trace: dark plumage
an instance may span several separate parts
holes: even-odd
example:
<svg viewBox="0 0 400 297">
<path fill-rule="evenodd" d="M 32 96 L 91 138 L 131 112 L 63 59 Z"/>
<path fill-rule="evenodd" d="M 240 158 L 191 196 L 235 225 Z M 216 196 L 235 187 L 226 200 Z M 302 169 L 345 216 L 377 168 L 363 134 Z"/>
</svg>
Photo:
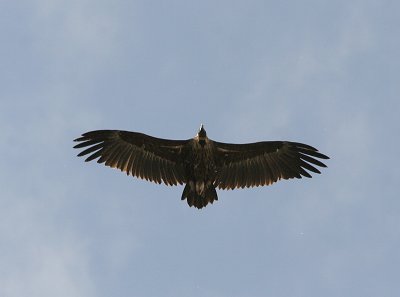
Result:
<svg viewBox="0 0 400 297">
<path fill-rule="evenodd" d="M 198 133 L 194 138 L 186 140 L 172 140 L 156 138 L 142 133 L 114 130 L 100 130 L 85 133 L 74 141 L 81 142 L 73 148 L 86 148 L 77 155 L 80 156 L 88 155 L 85 161 L 90 161 L 96 159 L 98 163 L 103 163 L 107 166 L 120 169 L 130 175 L 158 183 L 169 185 L 186 184 L 182 196 L 182 200 L 187 199 L 189 206 L 194 206 L 200 209 L 218 199 L 215 188 L 224 189 L 230 189 L 269 185 L 281 179 L 286 179 L 307 177 L 312 178 L 308 171 L 320 174 L 320 171 L 314 166 L 327 167 L 317 159 L 330 159 L 325 155 L 320 153 L 314 147 L 300 143 L 285 141 L 268 141 L 244 144 L 233 144 L 217 142 L 208 138 L 202 124 Z"/>
</svg>

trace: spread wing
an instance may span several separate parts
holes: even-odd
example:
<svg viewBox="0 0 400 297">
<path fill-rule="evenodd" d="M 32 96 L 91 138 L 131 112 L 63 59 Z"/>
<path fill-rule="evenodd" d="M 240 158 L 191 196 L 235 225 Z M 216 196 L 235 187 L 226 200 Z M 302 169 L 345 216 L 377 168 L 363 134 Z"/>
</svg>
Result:
<svg viewBox="0 0 400 297">
<path fill-rule="evenodd" d="M 76 148 L 87 148 L 78 154 L 78 156 L 88 155 L 85 161 L 90 161 L 99 158 L 97 162 L 113 168 L 117 168 L 127 173 L 127 174 L 158 183 L 164 182 L 167 185 L 173 185 L 182 184 L 186 181 L 183 164 L 181 160 L 181 153 L 183 148 L 187 142 L 186 140 L 170 140 L 157 138 L 140 133 L 115 130 L 99 130 L 85 133 L 79 138 L 73 141 L 81 142 L 73 147 Z"/>
<path fill-rule="evenodd" d="M 315 166 L 325 167 L 327 166 L 317 159 L 330 159 L 325 155 L 319 153 L 317 149 L 308 145 L 300 143 L 283 141 L 269 141 L 263 142 L 244 144 L 231 144 L 214 142 L 217 154 L 217 159 L 220 163 L 215 185 L 222 189 L 229 189 L 269 185 L 281 179 L 286 179 L 307 177 L 311 178 L 309 171 L 316 173 L 321 173 Z"/>
</svg>

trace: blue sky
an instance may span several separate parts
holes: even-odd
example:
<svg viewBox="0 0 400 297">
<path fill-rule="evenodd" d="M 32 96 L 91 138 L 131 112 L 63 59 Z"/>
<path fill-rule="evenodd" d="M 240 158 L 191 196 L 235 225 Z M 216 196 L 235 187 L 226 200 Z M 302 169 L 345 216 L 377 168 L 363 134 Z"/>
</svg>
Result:
<svg viewBox="0 0 400 297">
<path fill-rule="evenodd" d="M 400 177 L 397 158 L 400 103 L 399 55 L 400 49 L 400 4 L 394 1 L 150 1 L 36 0 L 36 1 L 0 1 L 0 90 L 2 139 L 0 149 L 0 296 L 69 296 L 198 296 L 223 297 L 294 296 L 399 296 L 400 201 L 397 184 Z M 164 138 L 186 139 L 194 136 L 202 122 L 211 139 L 235 143 L 265 140 L 290 140 L 312 144 L 331 157 L 323 174 L 311 179 L 279 182 L 270 187 L 218 192 L 220 201 L 200 211 L 179 200 L 183 187 L 168 187 L 139 180 L 95 163 L 84 163 L 72 148 L 72 140 L 84 132 L 96 129 L 119 129 L 137 131 Z"/>
</svg>

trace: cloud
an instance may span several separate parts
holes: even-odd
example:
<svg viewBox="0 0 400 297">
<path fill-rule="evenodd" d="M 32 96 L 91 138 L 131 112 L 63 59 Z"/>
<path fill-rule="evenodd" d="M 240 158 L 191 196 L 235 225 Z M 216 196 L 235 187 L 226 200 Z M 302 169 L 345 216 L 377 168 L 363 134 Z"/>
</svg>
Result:
<svg viewBox="0 0 400 297">
<path fill-rule="evenodd" d="M 2 132 L 0 183 L 0 296 L 107 296 L 119 289 L 121 294 L 182 296 L 193 295 L 237 296 L 252 289 L 255 294 L 320 296 L 330 285 L 335 288 L 331 296 L 348 288 L 356 295 L 364 290 L 356 285 L 369 283 L 371 291 L 378 293 L 380 289 L 397 288 L 393 247 L 399 245 L 396 231 L 398 202 L 396 195 L 397 169 L 395 165 L 398 99 L 395 76 L 385 71 L 379 59 L 389 37 L 394 50 L 396 40 L 379 25 L 372 2 L 334 2 L 310 8 L 310 3 L 290 7 L 274 5 L 229 9 L 209 3 L 205 9 L 192 11 L 190 5 L 179 11 L 180 6 L 165 5 L 162 10 L 152 4 L 95 1 L 31 1 L 27 10 L 22 4 L 17 15 L 5 18 L 11 42 L 3 44 L 2 62 L 4 66 L 0 124 Z M 268 188 L 219 192 L 220 201 L 200 213 L 179 200 L 182 188 L 169 189 L 133 179 L 94 163 L 86 164 L 74 156 L 72 139 L 89 129 L 114 128 L 122 122 L 147 133 L 161 129 L 164 137 L 185 137 L 195 132 L 200 122 L 204 120 L 210 136 L 220 141 L 237 142 L 284 139 L 310 143 L 332 157 L 322 174 L 310 180 L 285 181 Z M 387 52 L 394 74 L 397 60 Z M 142 4 L 141 10 L 129 10 Z"/>
<path fill-rule="evenodd" d="M 59 189 L 52 189 L 53 193 L 43 193 L 44 185 L 37 184 L 33 187 L 28 183 L 18 189 L 12 184 L 8 184 L 8 191 L 2 193 L 1 206 L 1 249 L 0 260 L 2 264 L 0 271 L 0 295 L 7 296 L 95 296 L 95 292 L 90 274 L 88 251 L 83 240 L 67 230 L 57 223 L 55 216 L 60 210 L 59 202 L 64 199 L 55 195 L 60 195 Z"/>
</svg>

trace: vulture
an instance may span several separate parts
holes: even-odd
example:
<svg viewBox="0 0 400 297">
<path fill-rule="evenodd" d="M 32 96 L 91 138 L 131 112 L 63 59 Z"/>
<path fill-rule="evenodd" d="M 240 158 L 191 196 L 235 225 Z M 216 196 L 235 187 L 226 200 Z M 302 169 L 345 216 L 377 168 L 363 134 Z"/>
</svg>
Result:
<svg viewBox="0 0 400 297">
<path fill-rule="evenodd" d="M 270 185 L 282 179 L 300 178 L 304 177 L 311 178 L 310 172 L 321 173 L 316 167 L 327 167 L 319 159 L 329 159 L 329 157 L 319 152 L 316 148 L 302 143 L 286 141 L 266 141 L 242 144 L 236 144 L 219 142 L 209 139 L 202 124 L 195 138 L 184 140 L 174 140 L 157 138 L 142 133 L 116 130 L 98 130 L 85 133 L 74 141 L 79 142 L 74 148 L 79 149 L 86 148 L 78 154 L 79 157 L 87 155 L 86 162 L 97 159 L 97 163 L 103 163 L 107 166 L 120 169 L 130 175 L 160 184 L 173 185 L 185 185 L 181 198 L 182 200 L 186 199 L 189 206 L 201 209 L 208 204 L 218 200 L 216 189 L 230 189 Z"/>
</svg>

